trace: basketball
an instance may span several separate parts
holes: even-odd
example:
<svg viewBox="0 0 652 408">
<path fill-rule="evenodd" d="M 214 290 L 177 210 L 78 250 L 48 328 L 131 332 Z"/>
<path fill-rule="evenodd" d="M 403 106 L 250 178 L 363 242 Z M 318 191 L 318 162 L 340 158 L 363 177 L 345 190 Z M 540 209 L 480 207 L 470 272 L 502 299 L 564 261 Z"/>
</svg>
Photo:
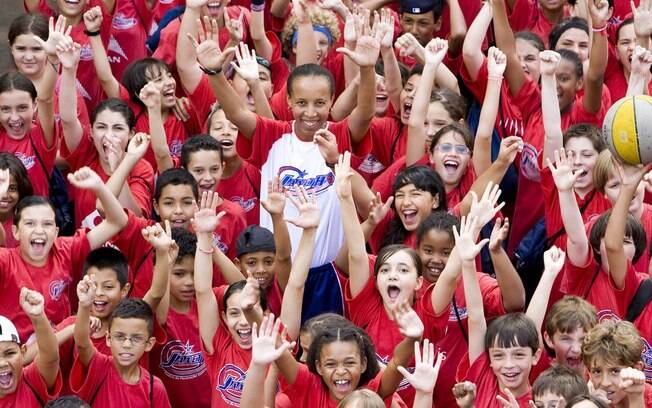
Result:
<svg viewBox="0 0 652 408">
<path fill-rule="evenodd" d="M 632 97 L 625 97 L 613 104 L 605 116 L 602 129 L 603 138 L 612 154 L 624 162 L 632 165 L 652 163 L 652 97 L 647 95 L 637 95 Z"/>
</svg>

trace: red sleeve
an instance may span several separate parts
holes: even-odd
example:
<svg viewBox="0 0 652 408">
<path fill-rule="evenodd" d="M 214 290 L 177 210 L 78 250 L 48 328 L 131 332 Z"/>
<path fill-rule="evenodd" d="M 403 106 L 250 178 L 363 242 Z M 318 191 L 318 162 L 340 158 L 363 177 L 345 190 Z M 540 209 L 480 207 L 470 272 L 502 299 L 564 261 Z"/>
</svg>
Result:
<svg viewBox="0 0 652 408">
<path fill-rule="evenodd" d="M 566 294 L 571 294 L 584 297 L 587 289 L 596 273 L 601 273 L 590 252 L 587 264 L 580 266 L 574 265 L 568 258 L 565 263 L 565 269 L 563 276 L 561 291 Z"/>
<path fill-rule="evenodd" d="M 504 307 L 502 297 L 502 291 L 498 284 L 497 280 L 485 273 L 479 272 L 477 274 L 480 288 L 482 295 L 484 311 L 486 319 L 490 320 L 508 313 L 507 312 Z"/>
<path fill-rule="evenodd" d="M 545 223 L 547 235 L 549 237 L 561 230 L 564 227 L 561 212 L 558 195 L 558 193 L 550 168 L 546 167 L 540 171 L 541 179 L 540 183 L 543 191 L 544 209 Z M 566 237 L 566 234 L 562 234 L 562 237 Z M 563 244 L 565 249 L 565 241 Z"/>
<path fill-rule="evenodd" d="M 389 167 L 378 177 L 374 181 L 372 186 L 372 190 L 381 194 L 382 201 L 386 201 L 392 194 L 392 185 L 395 179 L 399 172 L 405 169 L 405 157 L 404 157 L 394 162 L 390 167 Z"/>
<path fill-rule="evenodd" d="M 485 96 L 488 80 L 488 65 L 487 58 L 483 55 L 483 61 L 478 71 L 476 81 L 472 80 L 470 75 L 465 64 L 462 64 L 460 72 L 463 81 L 466 86 L 473 95 L 476 101 L 483 101 Z"/>
<path fill-rule="evenodd" d="M 140 159 L 130 174 L 127 181 L 131 192 L 136 203 L 141 210 L 143 218 L 151 218 L 154 177 L 154 172 L 151 165 L 146 160 Z"/>
<path fill-rule="evenodd" d="M 249 140 L 239 132 L 236 142 L 237 153 L 251 164 L 260 169 L 267 159 L 268 153 L 275 141 L 282 137 L 283 134 L 291 132 L 291 122 L 279 121 L 266 118 L 256 115 L 256 127 Z"/>
<path fill-rule="evenodd" d="M 76 171 L 82 167 L 87 166 L 97 160 L 98 154 L 91 137 L 90 128 L 83 128 L 83 133 L 77 147 L 71 153 L 64 139 L 62 139 L 60 147 L 60 155 L 66 160 L 70 166 L 71 171 Z"/>
<path fill-rule="evenodd" d="M 55 17 L 56 15 L 53 9 L 48 5 L 46 0 L 39 0 L 39 4 L 37 6 L 35 10 L 31 11 L 27 8 L 27 5 L 23 1 L 24 9 L 27 14 L 32 13 L 32 14 L 37 13 L 42 14 L 47 17 Z"/>
<path fill-rule="evenodd" d="M 289 69 L 282 57 L 282 45 L 277 35 L 273 32 L 267 30 L 266 35 L 272 46 L 273 52 L 270 62 L 271 77 L 274 91 L 278 92 L 285 89 L 287 78 L 289 75 Z"/>
<path fill-rule="evenodd" d="M 384 312 L 382 299 L 375 285 L 376 281 L 371 269 L 369 277 L 363 289 L 357 296 L 353 297 L 350 290 L 349 281 L 346 282 L 344 295 L 349 311 L 349 319 L 359 327 L 364 327 L 368 325 L 371 320 L 376 320 L 379 313 Z"/>
<path fill-rule="evenodd" d="M 279 375 L 279 380 L 281 389 L 293 403 L 293 406 L 307 406 L 307 400 L 312 395 L 316 394 L 320 391 L 322 386 L 320 377 L 310 372 L 305 364 L 301 363 L 297 363 L 297 371 L 295 380 L 293 384 L 288 384 L 283 375 Z"/>
<path fill-rule="evenodd" d="M 52 388 L 52 392 L 49 392 L 44 380 L 39 372 L 36 364 L 33 362 L 23 369 L 22 374 L 23 380 L 29 383 L 33 392 L 39 397 L 41 401 L 50 401 L 58 397 L 62 388 L 62 383 L 61 370 L 58 371 L 54 386 Z"/>
<path fill-rule="evenodd" d="M 38 153 L 42 159 L 46 167 L 50 173 L 54 167 L 54 163 L 57 153 L 59 143 L 55 125 L 55 132 L 52 146 L 48 148 L 45 144 L 45 136 L 40 121 L 37 121 L 37 126 L 34 126 L 32 131 L 29 135 Z"/>
<path fill-rule="evenodd" d="M 225 200 L 216 210 L 217 212 L 226 211 L 225 215 L 216 229 L 214 235 L 214 244 L 231 259 L 236 258 L 236 242 L 239 235 L 246 227 L 246 221 L 244 211 L 239 205 L 229 201 Z"/>
<path fill-rule="evenodd" d="M 533 16 L 536 15 L 538 4 L 537 0 L 516 0 L 513 8 L 508 16 L 509 24 L 514 32 L 525 30 L 529 30 L 534 25 Z M 547 42 L 547 39 L 542 39 L 546 42 Z"/>
<path fill-rule="evenodd" d="M 67 247 L 71 258 L 71 264 L 72 270 L 70 271 L 74 282 L 81 281 L 83 265 L 87 257 L 91 250 L 87 235 L 87 231 L 84 229 L 78 229 L 73 237 L 64 237 L 56 239 L 60 242 L 64 242 Z"/>
<path fill-rule="evenodd" d="M 161 30 L 159 44 L 152 56 L 152 57 L 160 59 L 170 66 L 176 66 L 176 46 L 179 28 L 180 26 L 180 18 L 178 18 L 170 22 L 166 27 Z"/>
<path fill-rule="evenodd" d="M 212 106 L 216 102 L 216 98 L 211 88 L 210 81 L 206 75 L 202 75 L 200 82 L 192 93 L 189 93 L 188 97 L 193 107 L 196 112 L 200 122 L 204 123 L 208 117 Z"/>
<path fill-rule="evenodd" d="M 393 117 L 384 117 L 380 118 L 373 118 L 370 125 L 369 132 L 372 143 L 371 153 L 386 167 L 390 166 L 394 160 L 391 154 L 396 152 L 396 148 L 395 144 L 400 132 L 400 121 Z"/>
<path fill-rule="evenodd" d="M 105 380 L 112 367 L 111 357 L 102 354 L 95 348 L 94 353 L 87 368 L 86 369 L 78 358 L 76 358 L 70 376 L 70 389 L 81 398 L 85 400 L 89 400 L 94 395 Z"/>
<path fill-rule="evenodd" d="M 571 115 L 571 124 L 582 123 L 591 123 L 598 127 L 602 127 L 602 122 L 607 110 L 610 106 L 610 95 L 607 87 L 603 87 L 602 95 L 603 99 L 599 111 L 595 113 L 590 113 L 585 110 L 583 103 L 584 95 L 574 103 Z"/>
<path fill-rule="evenodd" d="M 429 339 L 433 343 L 437 342 L 445 335 L 447 327 L 449 315 L 449 310 L 448 308 L 438 315 L 435 312 L 432 305 L 432 293 L 436 284 L 431 284 L 426 290 L 419 300 L 419 315 L 423 322 L 425 328 L 424 337 Z"/>
<path fill-rule="evenodd" d="M 287 102 L 287 93 L 286 82 L 280 86 L 282 87 L 270 98 L 270 107 L 274 115 L 277 120 L 282 120 L 289 121 L 293 120 L 293 116 L 289 106 Z"/>
<path fill-rule="evenodd" d="M 128 216 L 128 222 L 124 229 L 117 235 L 113 238 L 112 243 L 128 258 L 130 262 L 141 259 L 151 247 L 144 239 L 141 232 L 142 229 L 150 225 L 153 222 L 137 216 L 132 212 L 128 210 L 125 210 Z"/>
<path fill-rule="evenodd" d="M 368 133 L 363 137 L 362 141 L 352 146 L 351 136 L 347 119 L 344 120 L 339 122 L 329 122 L 328 128 L 336 137 L 338 145 L 338 149 L 341 154 L 348 151 L 359 160 L 361 158 L 370 153 L 372 145 L 371 140 Z M 355 167 L 353 163 L 356 160 L 352 157 L 352 166 Z"/>
<path fill-rule="evenodd" d="M 514 96 L 512 100 L 517 106 L 521 112 L 523 118 L 527 118 L 534 114 L 536 111 L 541 110 L 541 94 L 537 84 L 530 79 L 526 79 L 524 83 L 516 96 Z M 524 0 L 518 0 L 518 2 L 522 2 Z"/>
</svg>

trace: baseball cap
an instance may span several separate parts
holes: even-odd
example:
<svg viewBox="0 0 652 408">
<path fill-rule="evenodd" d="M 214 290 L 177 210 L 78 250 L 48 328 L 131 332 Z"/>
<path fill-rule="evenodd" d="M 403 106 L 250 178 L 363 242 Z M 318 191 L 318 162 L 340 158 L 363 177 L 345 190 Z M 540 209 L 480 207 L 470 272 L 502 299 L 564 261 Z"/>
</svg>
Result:
<svg viewBox="0 0 652 408">
<path fill-rule="evenodd" d="M 20 339 L 16 328 L 14 324 L 7 318 L 3 316 L 0 316 L 0 342 L 7 341 L 14 342 L 20 345 Z"/>
<path fill-rule="evenodd" d="M 244 254 L 261 251 L 275 252 L 276 251 L 273 233 L 265 228 L 255 225 L 251 225 L 241 232 L 236 242 L 236 256 L 239 257 Z"/>
<path fill-rule="evenodd" d="M 431 11 L 436 8 L 437 4 L 441 1 L 435 0 L 400 0 L 400 6 L 401 12 L 413 14 L 424 14 Z"/>
</svg>

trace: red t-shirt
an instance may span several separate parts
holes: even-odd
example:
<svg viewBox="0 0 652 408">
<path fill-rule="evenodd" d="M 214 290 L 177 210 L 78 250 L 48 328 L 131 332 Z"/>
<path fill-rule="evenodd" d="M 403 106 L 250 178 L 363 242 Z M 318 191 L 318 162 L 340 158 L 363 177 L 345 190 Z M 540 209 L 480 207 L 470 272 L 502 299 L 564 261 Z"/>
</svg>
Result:
<svg viewBox="0 0 652 408">
<path fill-rule="evenodd" d="M 197 86 L 192 93 L 188 92 L 188 98 L 197 116 L 205 131 L 208 131 L 208 125 L 206 121 L 213 105 L 217 101 L 211 87 L 210 81 L 207 75 L 202 75 L 201 79 Z"/>
<path fill-rule="evenodd" d="M 368 280 L 362 291 L 354 297 L 351 294 L 348 281 L 345 291 L 345 300 L 347 304 L 351 321 L 366 331 L 373 341 L 378 359 L 382 364 L 387 365 L 392 358 L 395 347 L 405 338 L 400 332 L 397 324 L 387 313 L 384 307 L 382 298 L 376 286 L 376 276 L 371 273 Z M 415 300 L 414 309 L 421 319 L 426 329 L 423 337 L 434 343 L 440 340 L 445 334 L 448 317 L 446 313 L 436 316 L 432 307 L 431 298 L 431 291 L 435 288 L 432 284 L 420 299 Z M 402 399 L 409 405 L 413 402 L 415 391 L 405 379 L 397 390 Z"/>
<path fill-rule="evenodd" d="M 203 354 L 201 350 L 201 340 L 199 332 L 197 309 L 197 304 L 193 299 L 189 312 L 184 314 L 169 308 L 166 324 L 164 326 L 167 336 L 167 342 L 162 345 L 156 345 L 151 352 L 152 374 L 161 379 L 168 393 L 172 407 L 188 407 L 209 408 L 211 395 L 210 388 L 210 380 L 207 372 Z"/>
<path fill-rule="evenodd" d="M 282 392 L 288 397 L 291 402 L 293 407 L 298 408 L 304 407 L 307 408 L 336 408 L 340 402 L 331 397 L 329 391 L 323 384 L 321 377 L 310 372 L 305 364 L 298 363 L 295 382 L 291 385 L 286 382 L 285 378 L 281 375 L 279 377 Z M 383 371 L 381 370 L 376 376 L 366 384 L 360 388 L 368 389 L 374 392 L 378 392 Z M 384 400 L 386 407 L 389 408 L 394 400 L 392 395 Z M 397 401 L 400 406 L 407 406 L 401 403 Z"/>
<path fill-rule="evenodd" d="M 41 293 L 45 301 L 45 314 L 53 324 L 57 324 L 70 315 L 71 308 L 67 289 L 67 285 L 75 285 L 80 278 L 82 265 L 91 249 L 84 230 L 78 230 L 75 236 L 56 238 L 46 261 L 46 265 L 39 267 L 28 264 L 20 255 L 20 248 L 14 248 L 10 249 L 0 248 L 0 294 L 0 309 L 3 315 L 14 323 L 23 343 L 34 331 L 30 320 L 19 305 L 19 297 L 20 291 L 23 286 Z"/>
<path fill-rule="evenodd" d="M 48 177 L 53 171 L 57 150 L 57 142 L 56 137 L 52 146 L 47 148 L 45 144 L 45 137 L 40 122 L 34 121 L 30 130 L 22 139 L 18 140 L 9 137 L 4 129 L 0 127 L 0 151 L 12 153 L 21 161 L 27 170 L 28 177 L 33 187 L 34 195 L 49 197 L 49 186 Z M 37 155 L 39 155 L 44 164 L 42 166 Z M 47 175 L 44 169 L 44 165 L 47 171 Z"/>
<path fill-rule="evenodd" d="M 504 80 L 500 92 L 500 99 L 498 116 L 495 127 L 499 135 L 503 138 L 509 136 L 517 136 L 522 137 L 525 131 L 524 126 L 524 121 L 520 111 L 514 101 L 508 86 Z M 461 72 L 461 77 L 469 90 L 473 95 L 476 101 L 481 104 L 484 102 L 488 81 L 488 65 L 487 58 L 483 56 L 483 62 L 478 72 L 476 80 L 472 80 L 466 66 L 462 63 Z"/>
<path fill-rule="evenodd" d="M 554 24 L 546 18 L 539 4 L 538 0 L 517 0 L 511 12 L 508 16 L 508 20 L 511 27 L 514 32 L 521 31 L 531 31 L 536 34 L 542 39 L 545 46 L 547 47 L 549 34 Z M 568 8 L 564 6 L 564 16 L 568 16 L 569 12 Z"/>
<path fill-rule="evenodd" d="M 480 356 L 468 368 L 468 363 L 461 366 L 458 375 L 459 379 L 473 382 L 476 386 L 476 399 L 475 406 L 479 407 L 494 408 L 503 408 L 496 396 L 500 395 L 507 400 L 507 396 L 501 391 L 498 381 L 491 367 L 489 355 L 485 352 Z M 520 408 L 529 408 L 529 402 L 532 398 L 531 390 L 528 386 L 528 392 L 517 398 L 516 398 Z"/>
<path fill-rule="evenodd" d="M 120 80 L 125 70 L 129 64 L 148 56 L 145 44 L 147 37 L 147 33 L 152 23 L 152 14 L 146 4 L 145 0 L 116 1 L 114 13 L 112 20 L 110 41 L 106 50 L 114 77 Z"/>
<path fill-rule="evenodd" d="M 611 275 L 607 274 L 595 261 L 592 256 L 585 266 L 574 266 L 568 259 L 565 264 L 565 272 L 562 280 L 561 291 L 566 294 L 580 296 L 596 307 L 599 321 L 614 318 L 622 319 L 633 297 L 636 292 L 641 281 L 647 277 L 647 272 L 645 275 L 637 273 L 629 262 L 626 275 L 624 288 L 620 290 L 616 288 Z"/>
<path fill-rule="evenodd" d="M 621 63 L 616 58 L 615 50 L 613 46 L 609 46 L 609 58 L 604 78 L 604 83 L 609 90 L 613 102 L 615 102 L 626 96 L 628 87 L 628 79 L 625 75 L 623 67 Z M 648 95 L 652 93 L 652 83 L 648 83 Z"/>
<path fill-rule="evenodd" d="M 95 107 L 105 97 L 100 83 L 97 79 L 97 75 L 93 61 L 93 54 L 88 36 L 84 33 L 85 27 L 84 22 L 80 21 L 77 25 L 73 27 L 70 35 L 74 42 L 81 45 L 80 60 L 77 71 L 77 85 L 78 91 L 84 98 L 88 112 L 92 112 Z M 112 16 L 108 14 L 104 1 L 100 0 L 89 0 L 84 12 L 96 6 L 101 8 L 103 19 L 100 29 L 100 33 L 104 47 L 108 50 L 110 41 L 112 20 Z M 38 8 L 39 12 L 49 17 L 56 17 L 55 11 L 50 8 L 47 0 L 39 0 Z"/>
<path fill-rule="evenodd" d="M 0 408 L 13 408 L 17 407 L 26 408 L 40 408 L 46 403 L 57 398 L 61 392 L 62 382 L 61 374 L 59 371 L 54 387 L 53 385 L 52 392 L 49 392 L 45 383 L 39 372 L 34 362 L 22 369 L 21 378 L 18 384 L 15 392 L 0 398 Z"/>
<path fill-rule="evenodd" d="M 259 223 L 260 211 L 260 205 L 259 200 L 261 184 L 261 173 L 259 169 L 245 161 L 243 161 L 240 167 L 234 174 L 227 178 L 221 178 L 216 189 L 220 196 L 230 201 L 239 205 L 245 213 L 246 221 L 246 225 L 254 225 Z"/>
<path fill-rule="evenodd" d="M 140 366 L 140 381 L 136 384 L 130 384 L 123 381 L 114 365 L 113 357 L 104 355 L 96 350 L 86 370 L 78 359 L 74 363 L 71 374 L 70 383 L 71 389 L 81 398 L 88 402 L 95 408 L 113 408 L 117 407 L 134 408 L 146 407 L 169 408 L 170 404 L 166 390 L 159 378 L 153 377 L 153 389 L 150 394 L 150 373 Z"/>
<path fill-rule="evenodd" d="M 19 242 L 14 238 L 13 233 L 13 216 L 12 216 L 3 223 L 3 227 L 5 232 L 5 243 L 4 247 L 7 248 L 14 248 L 18 246 Z"/>
<path fill-rule="evenodd" d="M 541 94 L 537 84 L 530 80 L 527 80 L 514 100 L 521 112 L 526 124 L 525 129 L 523 151 L 520 156 L 518 191 L 512 219 L 510 237 L 508 247 L 508 253 L 512 253 L 520 241 L 544 214 L 544 203 L 541 199 L 542 193 L 540 167 L 540 156 L 543 149 L 545 137 L 541 105 Z M 575 100 L 572 106 L 565 112 L 561 114 L 561 128 L 563 132 L 575 123 L 588 123 L 600 127 L 605 114 L 609 107 L 604 98 L 599 111 L 594 114 L 587 112 L 583 105 L 583 96 Z"/>
<path fill-rule="evenodd" d="M 93 142 L 89 129 L 84 127 L 84 133 L 78 145 L 74 151 L 70 152 L 64 140 L 61 144 L 61 154 L 70 165 L 72 172 L 86 165 L 97 173 L 105 183 L 109 180 L 110 176 L 105 172 L 100 163 L 99 154 Z M 141 158 L 126 179 L 134 199 L 145 217 L 149 217 L 151 213 L 154 179 L 154 175 L 151 165 Z M 92 228 L 101 223 L 102 219 L 96 208 L 96 195 L 90 190 L 77 188 L 70 186 L 71 199 L 75 201 L 75 221 L 77 226 L 83 226 L 87 228 Z"/>
<path fill-rule="evenodd" d="M 244 382 L 251 358 L 251 349 L 242 349 L 233 339 L 229 331 L 225 326 L 224 320 L 220 318 L 220 323 L 213 338 L 213 354 L 209 355 L 201 344 L 211 385 L 211 407 L 216 408 L 228 408 L 239 405 Z M 227 286 L 212 288 L 217 298 L 219 310 L 223 308 L 222 299 Z"/>
<path fill-rule="evenodd" d="M 463 360 L 467 359 L 468 345 L 466 338 L 468 334 L 468 313 L 464 293 L 463 280 L 459 278 L 454 296 L 454 302 L 450 306 L 450 311 L 446 313 L 447 317 L 447 324 L 446 335 L 441 338 L 435 347 L 446 354 L 442 364 L 434 392 L 437 406 L 447 407 L 455 406 L 455 399 L 451 391 L 455 383 L 456 371 Z M 503 306 L 501 290 L 496 280 L 484 272 L 476 272 L 482 295 L 485 318 L 491 320 L 507 313 Z M 468 361 L 464 364 L 468 366 Z"/>
<path fill-rule="evenodd" d="M 216 209 L 216 214 L 224 210 L 226 214 L 222 218 L 213 235 L 213 244 L 218 248 L 232 260 L 236 257 L 236 241 L 240 234 L 246 227 L 247 223 L 245 219 L 245 214 L 243 209 L 237 204 L 228 200 L 224 200 Z M 215 287 L 224 281 L 216 281 L 217 278 L 221 278 L 221 276 L 213 277 Z"/>
<path fill-rule="evenodd" d="M 540 171 L 541 179 L 541 187 L 543 191 L 543 196 L 545 215 L 545 221 L 547 236 L 550 237 L 564 227 L 560 209 L 558 192 L 550 169 L 547 167 Z M 575 196 L 579 208 L 585 208 L 582 214 L 582 218 L 585 224 L 598 217 L 607 210 L 611 208 L 611 204 L 605 196 L 594 190 L 581 199 L 576 193 Z M 566 239 L 567 235 L 564 231 L 551 245 L 553 244 L 562 249 L 566 249 Z M 592 200 L 587 203 L 588 199 Z"/>
</svg>

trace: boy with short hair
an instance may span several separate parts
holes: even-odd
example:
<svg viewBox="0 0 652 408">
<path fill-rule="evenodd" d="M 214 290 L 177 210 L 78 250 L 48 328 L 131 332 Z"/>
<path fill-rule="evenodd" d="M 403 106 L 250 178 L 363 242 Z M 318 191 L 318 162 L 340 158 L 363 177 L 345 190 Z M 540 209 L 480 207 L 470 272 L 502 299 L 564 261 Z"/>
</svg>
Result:
<svg viewBox="0 0 652 408">
<path fill-rule="evenodd" d="M 544 371 L 534 382 L 532 386 L 532 394 L 536 405 L 546 408 L 551 407 L 563 408 L 564 405 L 561 406 L 557 405 L 561 399 L 568 401 L 573 397 L 577 395 L 588 394 L 589 392 L 586 382 L 577 372 L 563 365 L 557 364 Z"/>
<path fill-rule="evenodd" d="M 121 301 L 112 314 L 109 322 L 107 342 L 111 348 L 112 356 L 106 356 L 97 352 L 89 337 L 89 325 L 90 307 L 95 298 L 96 285 L 91 277 L 86 276 L 77 286 L 79 306 L 74 332 L 75 343 L 79 354 L 71 374 L 71 387 L 74 392 L 94 407 L 139 406 L 162 407 L 170 407 L 166 391 L 161 381 L 139 365 L 140 358 L 154 346 L 154 317 L 151 307 L 142 299 L 127 298 Z"/>
<path fill-rule="evenodd" d="M 22 309 L 29 318 L 33 326 L 37 344 L 41 351 L 39 359 L 23 368 L 23 358 L 27 347 L 21 344 L 19 334 L 15 325 L 4 316 L 0 316 L 0 407 L 42 407 L 44 403 L 57 397 L 61 389 L 61 378 L 59 368 L 59 357 L 56 338 L 45 313 L 45 302 L 43 297 L 40 293 L 21 287 L 19 302 Z"/>
<path fill-rule="evenodd" d="M 641 371 L 645 365 L 641 359 L 641 353 L 644 348 L 643 342 L 638 332 L 631 322 L 609 319 L 600 323 L 587 333 L 582 346 L 582 359 L 588 370 L 591 382 L 595 388 L 596 392 L 601 394 L 610 402 L 610 406 L 619 408 L 646 407 L 652 406 L 652 385 L 645 383 L 645 374 Z"/>
</svg>

